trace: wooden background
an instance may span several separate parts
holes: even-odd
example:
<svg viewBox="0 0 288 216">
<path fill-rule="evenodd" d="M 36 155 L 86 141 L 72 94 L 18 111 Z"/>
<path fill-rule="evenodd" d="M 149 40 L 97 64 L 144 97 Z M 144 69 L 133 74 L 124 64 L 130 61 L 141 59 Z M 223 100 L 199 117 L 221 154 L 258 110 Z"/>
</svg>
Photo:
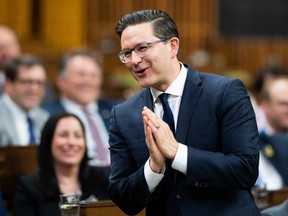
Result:
<svg viewBox="0 0 288 216">
<path fill-rule="evenodd" d="M 258 68 L 264 65 L 281 62 L 287 68 L 288 56 L 288 42 L 286 37 L 271 38 L 263 37 L 224 38 L 219 32 L 218 11 L 219 0 L 144 0 L 23 0 L 0 0 L 0 23 L 9 25 L 15 30 L 20 40 L 23 52 L 36 53 L 47 61 L 50 82 L 54 83 L 58 62 L 62 53 L 73 48 L 84 46 L 99 50 L 103 53 L 105 78 L 103 94 L 108 97 L 121 98 L 126 98 L 139 88 L 123 65 L 115 55 L 120 49 L 119 41 L 114 32 L 114 28 L 119 18 L 125 13 L 140 9 L 160 9 L 169 13 L 178 25 L 180 35 L 181 47 L 180 60 L 188 62 L 195 68 L 202 71 L 224 74 L 233 74 L 243 79 L 253 77 Z M 243 80 L 249 86 L 249 81 Z"/>
</svg>

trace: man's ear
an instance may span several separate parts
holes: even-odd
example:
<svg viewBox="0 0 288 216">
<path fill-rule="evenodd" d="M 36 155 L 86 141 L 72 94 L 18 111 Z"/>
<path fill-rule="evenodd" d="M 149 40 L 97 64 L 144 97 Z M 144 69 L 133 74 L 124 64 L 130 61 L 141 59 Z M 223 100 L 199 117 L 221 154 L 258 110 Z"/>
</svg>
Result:
<svg viewBox="0 0 288 216">
<path fill-rule="evenodd" d="M 171 57 L 173 58 L 177 56 L 179 49 L 179 39 L 175 37 L 174 37 L 170 39 L 168 43 L 170 44 L 171 50 Z"/>
</svg>

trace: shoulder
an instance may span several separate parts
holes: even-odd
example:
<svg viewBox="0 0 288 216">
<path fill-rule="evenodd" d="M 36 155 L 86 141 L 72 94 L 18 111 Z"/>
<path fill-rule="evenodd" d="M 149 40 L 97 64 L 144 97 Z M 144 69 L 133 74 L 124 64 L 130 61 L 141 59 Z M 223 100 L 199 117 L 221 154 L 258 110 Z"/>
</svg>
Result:
<svg viewBox="0 0 288 216">
<path fill-rule="evenodd" d="M 150 91 L 149 88 L 144 88 L 146 89 L 143 89 L 138 92 L 132 96 L 128 99 L 124 101 L 118 105 L 117 104 L 117 108 L 122 108 L 126 109 L 127 107 L 136 106 L 138 105 L 141 100 L 142 102 L 142 100 L 150 95 Z"/>
<path fill-rule="evenodd" d="M 192 81 L 192 80 L 197 83 L 200 83 L 206 85 L 210 84 L 215 85 L 226 85 L 231 82 L 238 82 L 242 83 L 241 80 L 228 77 L 223 75 L 205 72 L 200 72 L 196 70 L 195 70 L 188 65 L 186 64 L 183 65 L 188 69 L 187 78 L 188 81 Z"/>
<path fill-rule="evenodd" d="M 50 113 L 60 112 L 64 112 L 65 110 L 65 109 L 61 102 L 59 101 L 54 101 L 54 102 L 46 104 L 44 105 L 46 106 L 42 107 Z"/>
<path fill-rule="evenodd" d="M 20 176 L 16 185 L 15 195 L 19 194 L 19 192 L 22 194 L 30 195 L 34 195 L 38 194 L 39 189 L 38 188 L 39 183 L 38 182 L 38 178 L 36 174 L 30 174 L 26 175 Z"/>
<path fill-rule="evenodd" d="M 103 99 L 103 98 L 99 100 L 98 103 L 99 107 L 112 107 L 123 102 L 125 100 L 115 99 Z"/>
</svg>

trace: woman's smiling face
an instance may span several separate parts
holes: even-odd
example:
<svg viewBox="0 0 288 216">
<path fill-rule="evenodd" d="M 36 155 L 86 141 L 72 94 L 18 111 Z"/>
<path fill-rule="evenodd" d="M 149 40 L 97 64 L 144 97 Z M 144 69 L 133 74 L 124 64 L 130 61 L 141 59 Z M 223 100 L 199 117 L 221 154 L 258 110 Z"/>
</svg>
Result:
<svg viewBox="0 0 288 216">
<path fill-rule="evenodd" d="M 85 153 L 86 148 L 85 137 L 84 132 L 79 121 L 75 118 L 70 116 L 61 119 L 57 124 L 52 141 L 52 148 L 51 150 L 56 164 L 69 165 L 80 165 Z"/>
</svg>

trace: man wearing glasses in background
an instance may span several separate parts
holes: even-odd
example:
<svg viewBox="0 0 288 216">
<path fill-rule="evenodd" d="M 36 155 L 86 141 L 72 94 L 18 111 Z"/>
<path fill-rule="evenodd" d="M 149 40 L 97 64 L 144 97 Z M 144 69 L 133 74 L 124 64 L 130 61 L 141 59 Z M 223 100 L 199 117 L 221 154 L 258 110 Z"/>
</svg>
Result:
<svg viewBox="0 0 288 216">
<path fill-rule="evenodd" d="M 3 146 L 12 145 L 25 146 L 31 144 L 38 144 L 39 140 L 39 135 L 41 130 L 49 115 L 48 112 L 39 107 L 45 94 L 46 76 L 46 72 L 44 66 L 40 60 L 34 56 L 30 55 L 23 55 L 18 57 L 17 57 L 10 62 L 5 69 L 5 75 L 4 92 L 0 98 L 0 117 L 1 121 L 0 128 L 0 147 Z"/>
<path fill-rule="evenodd" d="M 261 215 L 250 192 L 258 176 L 259 140 L 254 112 L 247 92 L 242 82 L 238 80 L 216 75 L 197 72 L 187 65 L 178 61 L 177 54 L 180 46 L 178 31 L 175 23 L 166 13 L 158 10 L 144 10 L 128 14 L 121 18 L 116 27 L 116 32 L 120 38 L 122 50 L 118 55 L 120 59 L 130 71 L 133 76 L 144 89 L 123 103 L 114 107 L 112 111 L 109 132 L 109 141 L 111 157 L 111 167 L 109 193 L 111 198 L 126 214 L 135 215 L 146 207 L 146 215 L 200 216 L 207 215 L 252 216 Z"/>
</svg>

